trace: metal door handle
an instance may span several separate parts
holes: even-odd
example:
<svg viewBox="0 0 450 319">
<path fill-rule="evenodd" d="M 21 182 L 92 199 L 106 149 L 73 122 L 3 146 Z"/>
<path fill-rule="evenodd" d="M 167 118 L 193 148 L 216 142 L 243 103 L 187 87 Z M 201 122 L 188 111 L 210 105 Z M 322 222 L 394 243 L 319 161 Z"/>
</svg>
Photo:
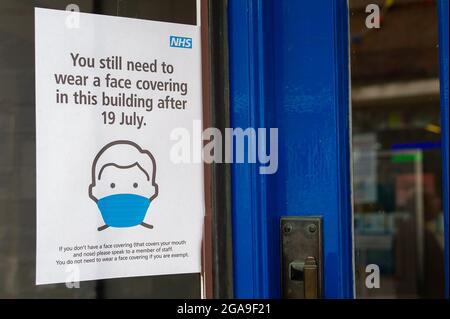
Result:
<svg viewBox="0 0 450 319">
<path fill-rule="evenodd" d="M 304 295 L 305 299 L 318 299 L 318 268 L 315 257 L 309 256 L 303 262 L 295 261 L 289 264 L 289 276 L 290 280 L 299 281 L 303 281 Z"/>
<path fill-rule="evenodd" d="M 320 217 L 306 216 L 292 216 L 288 217 L 282 217 L 280 221 L 281 249 L 281 290 L 283 298 L 292 299 L 319 299 L 323 297 L 323 278 L 322 245 L 322 222 Z"/>
</svg>

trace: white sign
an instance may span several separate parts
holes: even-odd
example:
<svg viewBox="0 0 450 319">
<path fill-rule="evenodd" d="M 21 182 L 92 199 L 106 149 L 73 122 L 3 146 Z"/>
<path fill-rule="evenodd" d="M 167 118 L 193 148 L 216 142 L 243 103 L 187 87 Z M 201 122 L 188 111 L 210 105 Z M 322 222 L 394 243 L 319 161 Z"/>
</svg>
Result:
<svg viewBox="0 0 450 319">
<path fill-rule="evenodd" d="M 36 8 L 35 15 L 37 193 L 37 245 L 36 284 L 44 284 L 122 277 L 201 272 L 201 243 L 204 212 L 203 183 L 203 168 L 201 163 L 172 163 L 170 156 L 172 131 L 177 128 L 191 128 L 193 122 L 202 119 L 201 82 L 200 29 L 195 26 Z M 75 13 L 77 24 L 73 23 Z"/>
</svg>

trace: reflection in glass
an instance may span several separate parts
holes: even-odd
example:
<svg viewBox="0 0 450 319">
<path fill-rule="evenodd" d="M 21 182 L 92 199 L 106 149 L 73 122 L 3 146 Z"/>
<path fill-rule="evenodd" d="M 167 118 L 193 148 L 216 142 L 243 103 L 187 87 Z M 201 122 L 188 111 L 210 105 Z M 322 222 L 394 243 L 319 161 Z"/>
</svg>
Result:
<svg viewBox="0 0 450 319">
<path fill-rule="evenodd" d="M 135 18 L 192 24 L 196 24 L 196 0 L 123 0 L 119 1 L 99 0 L 86 0 L 74 1 L 48 0 L 36 1 L 0 0 L 0 7 L 0 298 L 200 298 L 200 274 L 186 274 L 166 276 L 125 278 L 108 280 L 81 282 L 78 287 L 62 284 L 35 286 L 36 233 L 35 176 L 35 145 L 34 46 L 34 6 L 64 10 L 68 4 L 77 4 L 82 12 L 123 16 Z"/>
<path fill-rule="evenodd" d="M 351 55 L 353 155 L 353 179 L 356 292 L 358 298 L 432 298 L 444 296 L 443 220 L 441 197 L 440 117 L 438 68 L 438 30 L 436 0 L 390 0 L 382 1 L 350 0 Z M 380 28 L 366 28 L 366 6 L 376 2 L 380 8 Z M 373 273 L 369 265 L 377 265 L 380 272 L 379 287 L 374 287 L 366 278 Z"/>
</svg>

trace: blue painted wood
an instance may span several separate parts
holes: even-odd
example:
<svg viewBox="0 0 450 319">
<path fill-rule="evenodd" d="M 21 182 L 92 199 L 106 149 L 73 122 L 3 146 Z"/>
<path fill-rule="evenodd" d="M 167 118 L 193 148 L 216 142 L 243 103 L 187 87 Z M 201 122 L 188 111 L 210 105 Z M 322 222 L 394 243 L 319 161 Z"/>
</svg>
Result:
<svg viewBox="0 0 450 319">
<path fill-rule="evenodd" d="M 324 227 L 324 268 L 325 296 L 329 298 L 353 297 L 353 279 L 351 233 L 350 167 L 349 160 L 348 47 L 348 25 L 346 1 L 335 1 L 323 0 L 309 1 L 229 0 L 229 39 L 231 123 L 233 127 L 274 127 L 279 129 L 279 171 L 273 175 L 259 175 L 257 164 L 232 164 L 232 201 L 233 223 L 234 275 L 235 296 L 239 298 L 264 298 L 280 296 L 280 279 L 279 220 L 282 215 L 323 215 Z"/>
<path fill-rule="evenodd" d="M 445 234 L 445 252 L 446 286 L 446 295 L 449 299 L 450 280 L 449 273 L 449 187 L 449 176 L 450 172 L 449 167 L 449 150 L 450 146 L 449 139 L 449 0 L 440 0 L 438 4 L 439 24 L 439 41 L 440 63 L 440 78 L 441 100 L 441 121 L 442 143 L 443 183 L 444 222 Z"/>
<path fill-rule="evenodd" d="M 266 217 L 265 182 L 265 176 L 259 175 L 257 166 L 249 164 L 235 164 L 232 169 L 232 209 L 234 213 L 233 224 L 234 264 L 234 284 L 236 297 L 257 297 L 264 298 L 269 296 L 268 279 L 267 241 L 268 236 L 263 221 Z M 264 126 L 264 80 L 261 44 L 261 1 L 229 1 L 230 22 L 229 26 L 230 56 L 230 65 L 231 119 L 232 127 L 240 127 L 244 129 L 251 127 L 255 128 Z"/>
</svg>

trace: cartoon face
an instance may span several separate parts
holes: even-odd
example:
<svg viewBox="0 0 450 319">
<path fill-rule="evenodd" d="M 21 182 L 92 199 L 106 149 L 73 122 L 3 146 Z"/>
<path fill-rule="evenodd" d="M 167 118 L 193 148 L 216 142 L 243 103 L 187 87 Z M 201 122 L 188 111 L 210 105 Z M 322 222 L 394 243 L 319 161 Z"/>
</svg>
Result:
<svg viewBox="0 0 450 319">
<path fill-rule="evenodd" d="M 154 187 L 151 182 L 150 177 L 147 172 L 140 167 L 138 163 L 128 168 L 122 168 L 112 165 L 104 166 L 99 173 L 99 178 L 95 190 L 96 197 L 101 198 L 116 194 L 133 194 L 149 198 L 155 192 Z"/>
<path fill-rule="evenodd" d="M 140 224 L 149 228 L 150 225 L 142 223 L 151 201 L 158 195 L 158 186 L 155 181 L 156 169 L 156 163 L 152 155 L 149 151 L 144 150 L 134 143 L 129 141 L 117 141 L 108 144 L 102 148 L 95 158 L 92 167 L 92 182 L 89 188 L 89 197 L 96 202 L 101 213 L 106 227 L 128 227 L 135 226 Z"/>
</svg>

